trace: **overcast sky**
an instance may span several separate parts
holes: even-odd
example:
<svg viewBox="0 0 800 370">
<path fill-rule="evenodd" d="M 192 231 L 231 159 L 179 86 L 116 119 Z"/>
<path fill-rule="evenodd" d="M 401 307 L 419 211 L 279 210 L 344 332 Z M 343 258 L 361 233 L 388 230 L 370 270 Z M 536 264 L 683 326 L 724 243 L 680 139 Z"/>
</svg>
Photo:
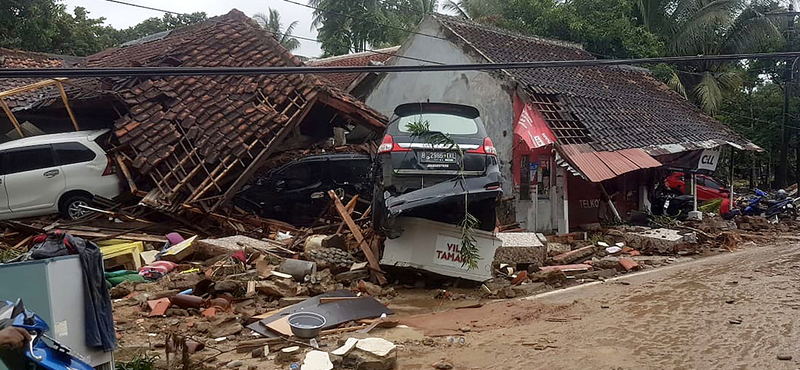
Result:
<svg viewBox="0 0 800 370">
<path fill-rule="evenodd" d="M 168 0 L 126 0 L 126 2 L 182 13 L 206 12 L 209 17 L 224 14 L 235 8 L 251 16 L 256 13 L 267 13 L 269 7 L 277 9 L 280 13 L 284 26 L 295 20 L 300 21 L 294 31 L 294 35 L 316 39 L 316 31 L 310 29 L 312 9 L 280 0 Z M 151 17 L 161 17 L 163 13 L 110 2 L 103 0 L 62 0 L 68 7 L 70 12 L 77 6 L 85 7 L 93 18 L 106 17 L 106 23 L 116 28 L 125 28 L 135 25 L 144 20 Z M 311 57 L 319 56 L 321 51 L 318 43 L 300 39 L 301 45 L 295 54 Z"/>
</svg>

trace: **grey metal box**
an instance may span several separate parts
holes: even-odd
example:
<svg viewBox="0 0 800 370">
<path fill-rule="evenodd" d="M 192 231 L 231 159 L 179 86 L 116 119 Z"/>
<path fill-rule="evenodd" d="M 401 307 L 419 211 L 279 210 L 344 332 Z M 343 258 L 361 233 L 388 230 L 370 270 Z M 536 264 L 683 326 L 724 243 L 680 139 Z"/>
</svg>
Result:
<svg viewBox="0 0 800 370">
<path fill-rule="evenodd" d="M 114 370 L 113 353 L 88 348 L 85 344 L 84 288 L 82 270 L 79 257 L 74 255 L 48 259 L 8 264 L 0 264 L 0 301 L 15 301 L 18 297 L 23 300 L 26 308 L 36 313 L 44 319 L 50 327 L 50 336 L 71 349 L 81 356 L 77 356 L 96 368 Z M 0 370 L 7 369 L 0 361 Z"/>
</svg>

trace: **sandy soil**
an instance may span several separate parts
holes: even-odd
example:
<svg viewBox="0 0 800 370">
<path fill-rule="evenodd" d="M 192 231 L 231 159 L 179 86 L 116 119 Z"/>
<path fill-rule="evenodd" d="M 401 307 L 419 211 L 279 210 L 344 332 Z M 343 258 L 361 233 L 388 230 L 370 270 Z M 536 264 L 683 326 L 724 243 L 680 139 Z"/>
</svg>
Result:
<svg viewBox="0 0 800 370">
<path fill-rule="evenodd" d="M 425 345 L 417 340 L 407 340 L 398 354 L 400 369 L 430 369 L 434 362 L 444 358 L 458 369 L 796 369 L 800 366 L 800 325 L 797 320 L 800 304 L 800 243 L 783 241 L 770 246 L 707 258 L 610 281 L 553 292 L 531 299 L 492 304 L 498 312 L 487 311 L 487 307 L 439 313 L 419 322 L 420 331 L 438 322 L 440 327 L 455 330 L 471 322 L 476 329 L 464 334 L 466 345 L 449 344 L 446 337 L 435 337 Z M 514 311 L 515 325 L 483 326 L 474 322 L 502 322 L 501 316 Z M 780 354 L 793 355 L 793 360 L 781 361 L 776 358 Z"/>
</svg>

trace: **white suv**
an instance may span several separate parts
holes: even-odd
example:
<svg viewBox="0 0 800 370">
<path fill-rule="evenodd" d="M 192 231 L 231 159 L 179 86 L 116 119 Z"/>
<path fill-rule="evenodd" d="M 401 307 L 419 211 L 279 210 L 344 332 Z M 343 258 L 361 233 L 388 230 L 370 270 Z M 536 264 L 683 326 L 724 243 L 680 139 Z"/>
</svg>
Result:
<svg viewBox="0 0 800 370">
<path fill-rule="evenodd" d="M 65 218 L 76 219 L 90 213 L 80 205 L 88 205 L 95 195 L 112 198 L 120 194 L 120 182 L 111 159 L 95 141 L 110 130 L 97 130 L 43 135 L 20 139 L 0 144 L 0 220 L 45 215 L 60 212 Z"/>
</svg>

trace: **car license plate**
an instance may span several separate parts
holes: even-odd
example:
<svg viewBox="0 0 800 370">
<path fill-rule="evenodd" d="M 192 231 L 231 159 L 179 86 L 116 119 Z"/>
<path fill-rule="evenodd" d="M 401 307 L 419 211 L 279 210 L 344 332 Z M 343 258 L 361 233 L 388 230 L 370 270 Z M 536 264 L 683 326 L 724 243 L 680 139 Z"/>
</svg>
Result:
<svg viewBox="0 0 800 370">
<path fill-rule="evenodd" d="M 423 151 L 419 153 L 421 162 L 432 163 L 455 163 L 457 158 L 457 153 L 450 151 Z"/>
</svg>

